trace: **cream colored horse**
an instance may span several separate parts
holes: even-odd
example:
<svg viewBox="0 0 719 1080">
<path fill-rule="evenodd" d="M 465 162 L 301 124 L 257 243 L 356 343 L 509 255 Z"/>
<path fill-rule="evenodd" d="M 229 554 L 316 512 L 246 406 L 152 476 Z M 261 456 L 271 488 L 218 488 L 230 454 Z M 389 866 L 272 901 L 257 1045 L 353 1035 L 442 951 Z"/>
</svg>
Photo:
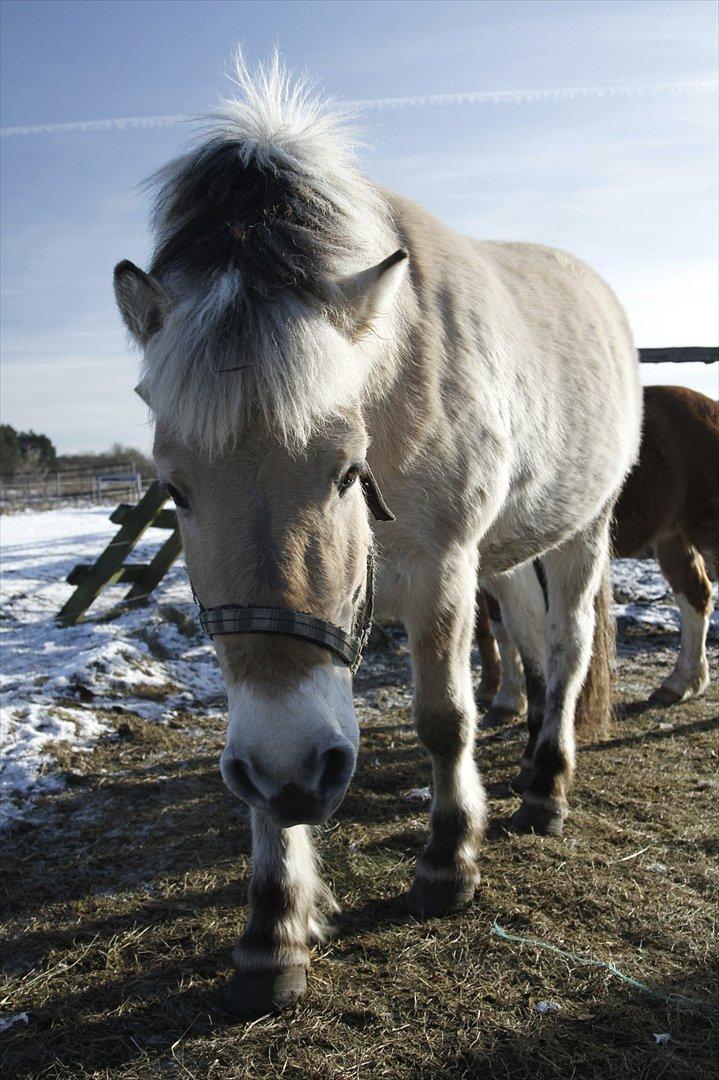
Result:
<svg viewBox="0 0 719 1080">
<path fill-rule="evenodd" d="M 476 883 L 486 801 L 472 751 L 476 716 L 469 659 L 478 571 L 521 619 L 526 562 L 542 554 L 550 602 L 542 634 L 530 647 L 547 680 L 546 709 L 516 827 L 561 832 L 574 765 L 574 706 L 591 662 L 595 602 L 607 560 L 607 526 L 614 500 L 638 449 L 641 405 L 637 359 L 625 316 L 609 288 L 578 260 L 555 250 L 517 243 L 477 242 L 450 231 L 413 203 L 373 186 L 356 168 L 346 125 L 274 65 L 253 77 L 240 67 L 243 98 L 227 103 L 198 146 L 159 174 L 155 251 L 149 275 L 126 261 L 116 269 L 116 295 L 125 323 L 144 352 L 140 390 L 155 416 L 157 466 L 177 503 L 188 571 L 202 605 L 303 611 L 348 632 L 367 593 L 368 550 L 377 545 L 379 613 L 401 616 L 408 629 L 414 669 L 414 712 L 418 735 L 431 755 L 434 779 L 429 842 L 418 861 L 408 904 L 421 915 L 446 911 L 471 899 Z M 242 633 L 215 638 L 229 697 L 229 726 L 221 767 L 227 786 L 251 806 L 254 863 L 248 925 L 237 946 L 228 1006 L 245 1016 L 289 1004 L 303 992 L 311 944 L 322 934 L 323 910 L 333 903 L 317 872 L 308 824 L 325 820 L 340 802 L 354 770 L 358 737 L 349 668 L 326 647 L 289 636 Z M 368 461 L 397 520 L 371 528 L 362 490 Z"/>
</svg>

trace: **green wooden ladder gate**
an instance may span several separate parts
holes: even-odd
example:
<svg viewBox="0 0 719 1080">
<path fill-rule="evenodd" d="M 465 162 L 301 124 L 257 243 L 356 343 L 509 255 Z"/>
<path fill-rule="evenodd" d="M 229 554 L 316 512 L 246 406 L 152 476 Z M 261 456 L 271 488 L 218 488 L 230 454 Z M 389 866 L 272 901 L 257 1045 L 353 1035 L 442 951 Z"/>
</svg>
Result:
<svg viewBox="0 0 719 1080">
<path fill-rule="evenodd" d="M 75 625 L 105 586 L 116 583 L 129 583 L 133 585 L 123 600 L 129 604 L 139 604 L 152 592 L 181 551 L 182 544 L 174 510 L 162 508 L 167 500 L 166 487 L 155 480 L 137 505 L 120 504 L 110 516 L 110 521 L 122 526 L 94 564 L 77 564 L 67 576 L 67 582 L 77 587 L 58 613 L 57 619 L 61 626 Z M 171 530 L 170 536 L 161 546 L 149 563 L 125 563 L 126 558 L 147 528 L 152 527 Z"/>
</svg>

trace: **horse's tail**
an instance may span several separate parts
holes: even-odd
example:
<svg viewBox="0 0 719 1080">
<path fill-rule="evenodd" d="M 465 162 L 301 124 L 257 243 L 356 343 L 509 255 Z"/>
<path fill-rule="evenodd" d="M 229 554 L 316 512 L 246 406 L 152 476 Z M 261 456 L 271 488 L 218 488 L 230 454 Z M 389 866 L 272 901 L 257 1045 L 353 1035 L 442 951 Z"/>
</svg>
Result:
<svg viewBox="0 0 719 1080">
<path fill-rule="evenodd" d="M 615 623 L 612 611 L 613 596 L 612 591 L 609 554 L 606 556 L 601 583 L 594 602 L 595 624 L 590 664 L 577 702 L 575 714 L 575 731 L 578 736 L 587 739 L 593 739 L 607 735 L 612 720 L 615 676 Z"/>
</svg>

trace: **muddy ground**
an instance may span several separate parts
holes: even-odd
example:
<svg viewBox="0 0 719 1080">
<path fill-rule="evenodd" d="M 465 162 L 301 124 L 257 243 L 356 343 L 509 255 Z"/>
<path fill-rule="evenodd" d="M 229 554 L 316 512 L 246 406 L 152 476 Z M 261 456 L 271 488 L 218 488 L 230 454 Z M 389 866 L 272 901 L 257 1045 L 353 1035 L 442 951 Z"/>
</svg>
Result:
<svg viewBox="0 0 719 1080">
<path fill-rule="evenodd" d="M 407 656 L 401 636 L 370 658 L 356 682 L 363 737 L 358 773 L 335 821 L 318 836 L 325 869 L 343 909 L 335 939 L 314 956 L 308 997 L 292 1014 L 237 1022 L 221 1007 L 232 947 L 242 925 L 249 860 L 248 829 L 217 773 L 223 733 L 216 720 L 188 713 L 164 725 L 143 720 L 122 705 L 106 714 L 114 729 L 91 754 L 59 750 L 57 763 L 68 783 L 5 841 L 2 1018 L 27 1013 L 1 1036 L 4 1077 L 175 1077 L 429 1080 L 434 1077 L 525 1078 L 707 1078 L 715 1076 L 719 1047 L 717 927 L 718 868 L 716 680 L 704 699 L 663 710 L 645 708 L 647 694 L 669 670 L 677 638 L 625 629 L 620 642 L 619 716 L 609 740 L 581 749 L 571 816 L 561 839 L 508 835 L 503 826 L 518 802 L 506 787 L 521 753 L 523 726 L 481 728 L 476 751 L 490 794 L 491 825 L 481 860 L 483 880 L 473 905 L 460 915 L 420 923 L 405 914 L 399 901 L 425 834 L 426 806 L 407 794 L 429 783 L 429 766 L 411 731 Z M 495 922 L 512 934 L 557 946 L 575 959 L 530 944 L 505 940 L 490 931 Z M 588 959 L 605 961 L 655 991 L 646 994 Z M 549 1001 L 559 1006 L 542 1015 L 534 1006 Z"/>
</svg>

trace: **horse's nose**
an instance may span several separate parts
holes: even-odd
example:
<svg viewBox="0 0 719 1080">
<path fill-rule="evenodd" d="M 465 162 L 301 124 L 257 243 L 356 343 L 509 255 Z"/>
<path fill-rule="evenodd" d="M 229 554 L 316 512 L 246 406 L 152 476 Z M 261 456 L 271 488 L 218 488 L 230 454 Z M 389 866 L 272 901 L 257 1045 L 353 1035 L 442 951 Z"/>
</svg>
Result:
<svg viewBox="0 0 719 1080">
<path fill-rule="evenodd" d="M 226 750 L 221 761 L 221 771 L 227 787 L 241 799 L 269 816 L 283 827 L 299 824 L 316 824 L 326 821 L 342 799 L 353 773 L 355 761 L 355 750 L 349 742 L 333 745 L 319 754 L 313 751 L 307 757 L 302 766 L 294 770 L 283 770 L 283 777 L 276 776 L 255 756 L 240 757 Z"/>
</svg>

